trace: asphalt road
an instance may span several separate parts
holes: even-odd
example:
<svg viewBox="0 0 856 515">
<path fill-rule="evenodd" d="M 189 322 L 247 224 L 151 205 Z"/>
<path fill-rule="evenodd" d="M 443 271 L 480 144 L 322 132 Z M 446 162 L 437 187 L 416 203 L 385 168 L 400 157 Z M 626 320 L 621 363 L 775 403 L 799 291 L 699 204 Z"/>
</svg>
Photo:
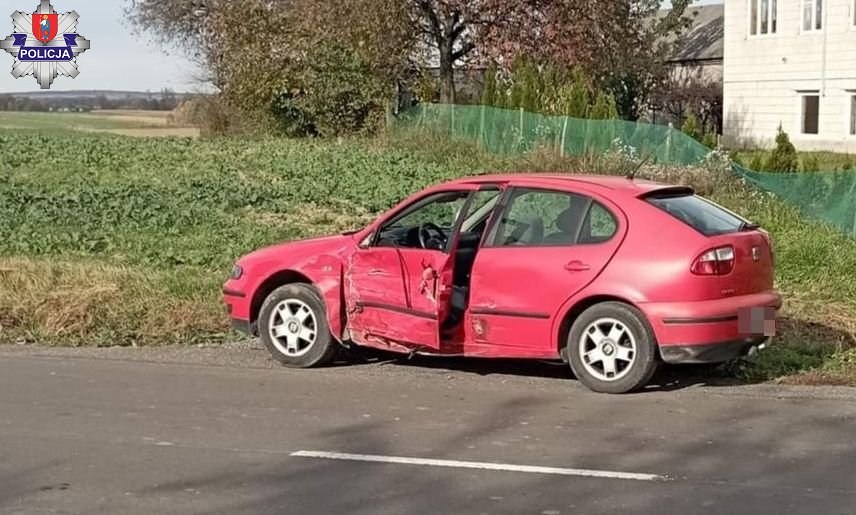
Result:
<svg viewBox="0 0 856 515">
<path fill-rule="evenodd" d="M 808 389 L 761 386 L 700 386 L 694 381 L 680 381 L 636 395 L 615 397 L 591 394 L 555 367 L 440 361 L 427 364 L 369 363 L 311 371 L 275 369 L 253 348 L 239 351 L 254 356 L 246 363 L 191 359 L 192 349 L 170 359 L 135 359 L 135 351 L 51 351 L 0 347 L 0 513 L 117 513 L 471 514 L 724 513 L 728 514 L 855 513 L 856 501 L 856 394 L 847 389 Z M 212 357 L 237 351 L 204 349 L 197 352 Z M 327 453 L 350 453 L 344 459 L 330 459 Z M 294 456 L 301 450 L 318 457 Z"/>
</svg>

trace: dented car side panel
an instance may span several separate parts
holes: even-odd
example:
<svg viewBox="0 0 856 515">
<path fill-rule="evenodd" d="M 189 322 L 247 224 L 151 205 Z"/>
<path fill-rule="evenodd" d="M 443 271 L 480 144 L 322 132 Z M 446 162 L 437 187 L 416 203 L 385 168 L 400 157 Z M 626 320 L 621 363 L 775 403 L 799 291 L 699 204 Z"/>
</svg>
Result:
<svg viewBox="0 0 856 515">
<path fill-rule="evenodd" d="M 229 280 L 224 286 L 224 298 L 233 319 L 239 325 L 250 327 L 255 323 L 263 298 L 285 278 L 307 280 L 319 291 L 326 304 L 328 321 L 332 334 L 337 338 L 342 338 L 346 313 L 342 309 L 343 292 L 342 288 L 344 269 L 343 262 L 356 246 L 352 236 L 341 236 L 313 239 L 265 248 L 248 255 L 238 262 L 243 272 L 240 278 Z"/>
<path fill-rule="evenodd" d="M 410 305 L 399 251 L 394 248 L 369 248 L 358 250 L 349 257 L 345 270 L 344 279 L 349 334 L 352 339 L 365 345 L 393 349 L 398 347 L 392 342 L 403 342 L 407 340 L 410 329 L 409 319 L 415 315 Z"/>
</svg>

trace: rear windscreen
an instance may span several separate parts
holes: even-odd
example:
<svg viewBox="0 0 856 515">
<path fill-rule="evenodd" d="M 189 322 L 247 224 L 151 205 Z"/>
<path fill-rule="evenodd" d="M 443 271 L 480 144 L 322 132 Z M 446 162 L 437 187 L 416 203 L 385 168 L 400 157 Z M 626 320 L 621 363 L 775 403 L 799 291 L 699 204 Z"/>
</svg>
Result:
<svg viewBox="0 0 856 515">
<path fill-rule="evenodd" d="M 693 195 L 655 195 L 644 199 L 649 203 L 668 213 L 707 236 L 713 236 L 737 232 L 741 230 L 748 222 L 719 206 L 701 197 Z"/>
</svg>

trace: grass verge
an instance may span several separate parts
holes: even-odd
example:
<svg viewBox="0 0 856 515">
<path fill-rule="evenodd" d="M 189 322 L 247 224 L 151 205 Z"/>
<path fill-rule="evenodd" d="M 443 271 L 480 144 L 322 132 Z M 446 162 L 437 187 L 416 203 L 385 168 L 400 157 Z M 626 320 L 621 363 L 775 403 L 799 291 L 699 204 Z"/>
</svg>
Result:
<svg viewBox="0 0 856 515">
<path fill-rule="evenodd" d="M 40 258 L 3 258 L 0 264 L 0 342 L 22 341 L 61 345 L 155 345 L 220 341 L 227 337 L 229 329 L 219 298 L 219 276 L 199 270 L 157 272 L 140 267 L 122 267 L 95 261 L 69 261 Z"/>
</svg>

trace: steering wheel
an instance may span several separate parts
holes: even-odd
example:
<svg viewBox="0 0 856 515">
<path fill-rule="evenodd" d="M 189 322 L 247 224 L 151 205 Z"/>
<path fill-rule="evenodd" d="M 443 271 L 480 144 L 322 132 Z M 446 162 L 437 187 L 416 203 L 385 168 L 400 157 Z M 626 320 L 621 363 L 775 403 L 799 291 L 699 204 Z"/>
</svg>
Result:
<svg viewBox="0 0 856 515">
<path fill-rule="evenodd" d="M 420 225 L 418 232 L 419 242 L 423 249 L 429 249 L 428 242 L 433 239 L 439 240 L 445 247 L 446 240 L 446 236 L 442 229 L 437 225 L 431 222 L 425 222 Z M 432 238 L 432 236 L 437 236 L 437 238 Z"/>
</svg>

